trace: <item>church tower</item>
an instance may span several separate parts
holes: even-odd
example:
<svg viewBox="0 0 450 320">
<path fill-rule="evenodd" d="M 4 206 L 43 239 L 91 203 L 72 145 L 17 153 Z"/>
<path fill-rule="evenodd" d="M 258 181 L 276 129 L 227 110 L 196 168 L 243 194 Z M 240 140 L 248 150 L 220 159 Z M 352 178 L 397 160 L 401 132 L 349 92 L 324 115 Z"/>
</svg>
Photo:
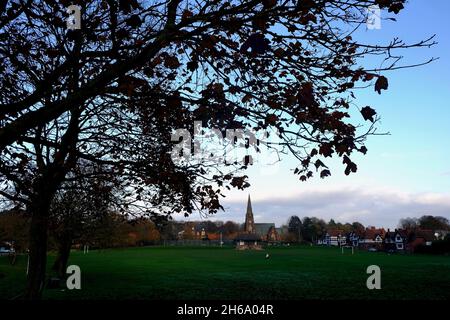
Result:
<svg viewBox="0 0 450 320">
<path fill-rule="evenodd" d="M 250 234 L 254 234 L 255 232 L 254 224 L 254 220 L 251 203 L 250 194 L 248 197 L 248 201 L 246 214 L 244 232 Z"/>
</svg>

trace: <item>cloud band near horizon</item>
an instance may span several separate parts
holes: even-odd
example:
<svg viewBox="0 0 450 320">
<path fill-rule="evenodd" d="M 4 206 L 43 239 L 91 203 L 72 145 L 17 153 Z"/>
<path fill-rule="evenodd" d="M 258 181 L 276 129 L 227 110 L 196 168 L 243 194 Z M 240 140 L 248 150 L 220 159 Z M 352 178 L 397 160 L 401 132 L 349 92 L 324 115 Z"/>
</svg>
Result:
<svg viewBox="0 0 450 320">
<path fill-rule="evenodd" d="M 371 225 L 379 227 L 396 228 L 401 218 L 412 217 L 419 217 L 423 215 L 443 216 L 450 219 L 450 195 L 438 193 L 404 193 L 387 190 L 377 190 L 367 191 L 362 188 L 342 189 L 300 192 L 282 197 L 252 197 L 252 203 L 255 222 L 274 222 L 278 227 L 286 223 L 290 216 L 296 215 L 302 218 L 307 216 L 320 218 L 326 221 L 333 219 L 337 222 L 345 223 L 360 222 L 367 226 Z M 242 197 L 222 200 L 226 210 L 206 219 L 215 220 L 243 222 L 245 217 L 247 194 L 242 191 Z M 188 220 L 199 220 L 199 215 L 193 214 Z"/>
</svg>

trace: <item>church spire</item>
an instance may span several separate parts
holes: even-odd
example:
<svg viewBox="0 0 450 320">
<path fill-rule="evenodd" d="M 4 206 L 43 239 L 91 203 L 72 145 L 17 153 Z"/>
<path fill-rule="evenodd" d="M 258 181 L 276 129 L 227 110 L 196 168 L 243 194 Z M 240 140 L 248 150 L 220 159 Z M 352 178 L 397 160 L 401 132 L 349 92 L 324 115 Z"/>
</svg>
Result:
<svg viewBox="0 0 450 320">
<path fill-rule="evenodd" d="M 247 209 L 245 221 L 245 232 L 248 233 L 253 233 L 255 232 L 254 227 L 254 221 L 252 208 L 251 203 L 250 195 L 249 193 L 248 198 Z"/>
<path fill-rule="evenodd" d="M 251 203 L 250 193 L 248 196 L 247 210 L 247 214 L 249 214 L 249 213 L 253 215 Z"/>
</svg>

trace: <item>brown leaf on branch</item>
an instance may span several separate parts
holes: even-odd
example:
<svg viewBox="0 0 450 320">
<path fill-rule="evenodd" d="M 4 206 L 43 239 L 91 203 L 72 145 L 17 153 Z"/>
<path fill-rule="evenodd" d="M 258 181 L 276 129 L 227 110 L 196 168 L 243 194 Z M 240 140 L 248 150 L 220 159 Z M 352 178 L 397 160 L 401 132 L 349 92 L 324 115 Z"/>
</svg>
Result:
<svg viewBox="0 0 450 320">
<path fill-rule="evenodd" d="M 321 178 L 323 179 L 329 176 L 331 176 L 331 174 L 330 170 L 326 169 L 322 171 L 320 175 Z"/>
<path fill-rule="evenodd" d="M 374 116 L 377 114 L 375 110 L 368 106 L 365 107 L 361 109 L 361 113 L 363 117 L 366 121 L 369 120 L 372 122 L 376 121 L 375 120 Z"/>
<path fill-rule="evenodd" d="M 270 44 L 268 39 L 265 38 L 263 34 L 259 33 L 255 33 L 251 35 L 250 35 L 248 39 L 244 42 L 240 49 L 241 52 L 243 53 L 247 52 L 250 47 L 252 53 L 255 54 L 263 54 L 270 48 Z"/>
<path fill-rule="evenodd" d="M 381 90 L 387 90 L 388 88 L 388 80 L 387 78 L 383 76 L 379 76 L 375 84 L 375 91 L 376 91 L 380 94 L 381 94 Z"/>
</svg>

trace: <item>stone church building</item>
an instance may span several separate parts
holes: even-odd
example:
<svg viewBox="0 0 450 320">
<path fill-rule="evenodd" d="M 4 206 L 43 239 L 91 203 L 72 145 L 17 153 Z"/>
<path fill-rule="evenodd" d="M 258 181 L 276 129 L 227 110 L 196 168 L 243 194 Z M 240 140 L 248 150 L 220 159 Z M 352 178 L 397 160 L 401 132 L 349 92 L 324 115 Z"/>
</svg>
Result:
<svg viewBox="0 0 450 320">
<path fill-rule="evenodd" d="M 236 248 L 241 250 L 250 249 L 262 249 L 262 243 L 267 243 L 272 244 L 280 241 L 280 237 L 274 223 L 255 223 L 254 218 L 251 202 L 250 196 L 249 194 L 248 199 L 245 221 L 243 228 L 243 232 L 239 233 L 235 240 L 236 242 Z"/>
</svg>

